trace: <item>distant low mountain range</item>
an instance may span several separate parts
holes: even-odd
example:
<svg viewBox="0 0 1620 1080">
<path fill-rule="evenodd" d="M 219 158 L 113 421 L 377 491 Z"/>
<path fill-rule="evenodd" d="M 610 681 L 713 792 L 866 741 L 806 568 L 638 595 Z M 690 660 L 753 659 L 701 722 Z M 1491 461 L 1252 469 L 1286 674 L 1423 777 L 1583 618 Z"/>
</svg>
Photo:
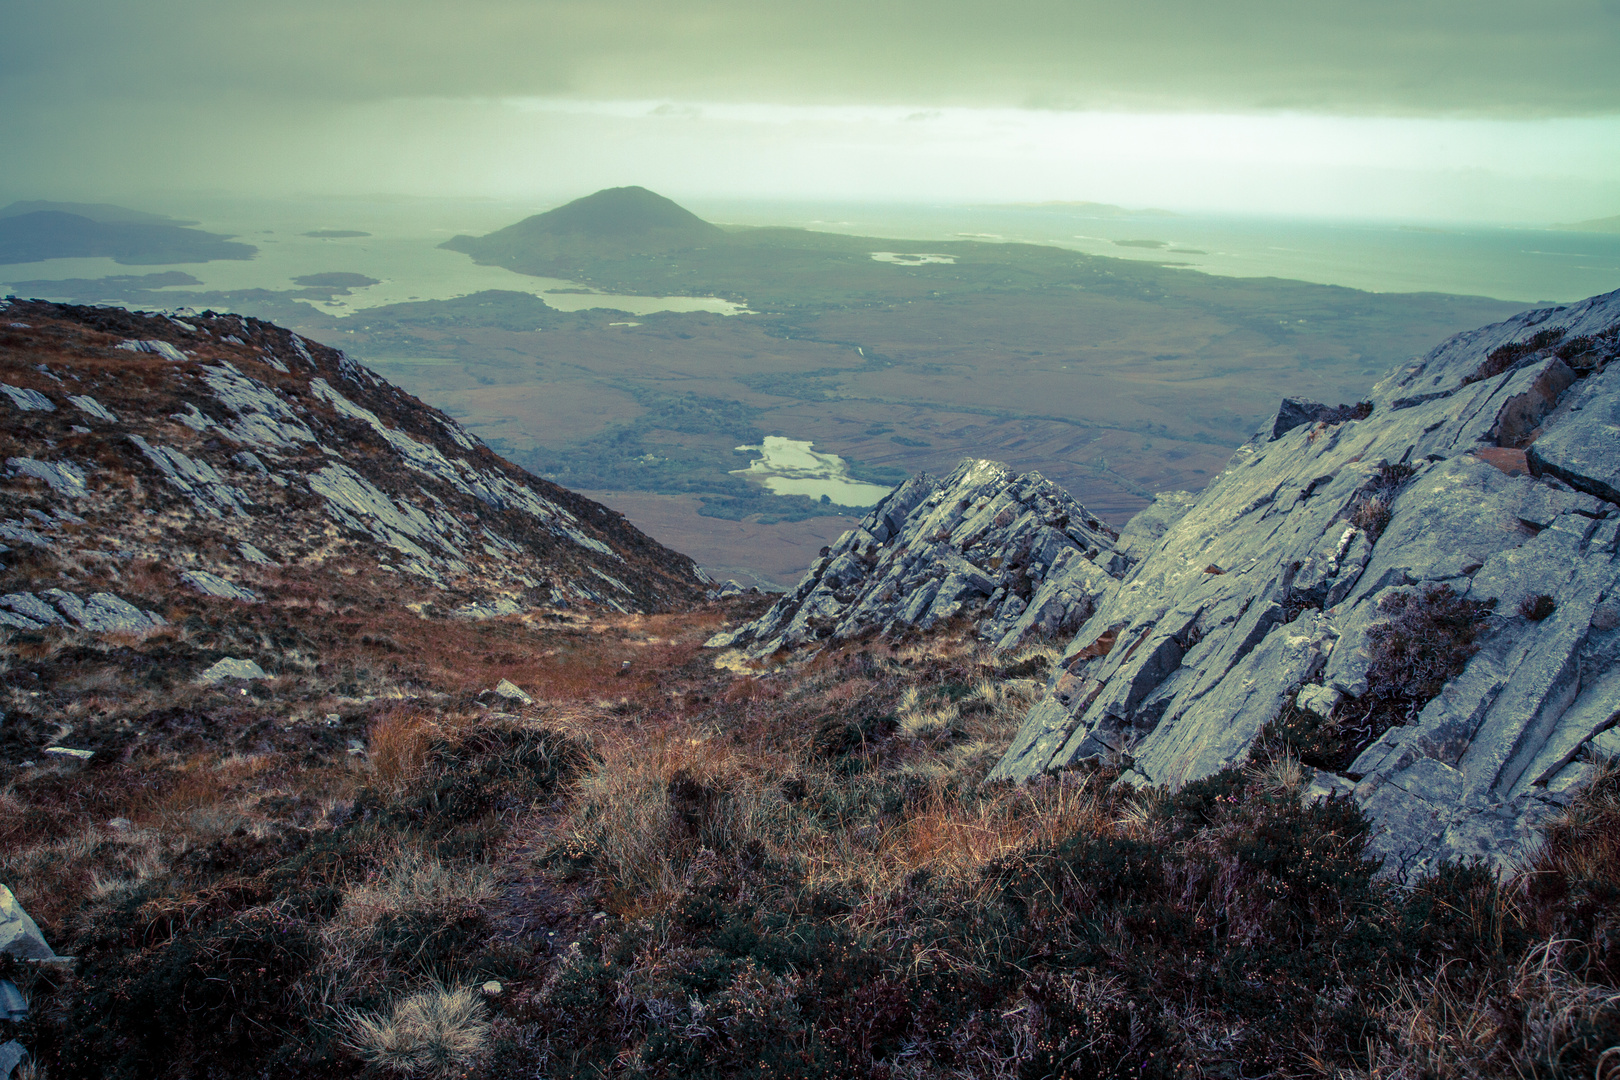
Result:
<svg viewBox="0 0 1620 1080">
<path fill-rule="evenodd" d="M 112 204 L 67 202 L 44 200 L 18 200 L 0 209 L 0 219 L 38 212 L 57 212 L 73 214 L 103 223 L 157 224 L 181 227 L 198 225 L 198 221 L 173 218 L 165 215 L 130 209 Z"/>
<path fill-rule="evenodd" d="M 145 265 L 252 259 L 258 250 L 252 245 L 233 241 L 227 236 L 185 227 L 194 224 L 112 205 L 26 201 L 0 208 L 0 264 L 28 263 L 56 258 L 110 257 L 122 265 Z"/>
<path fill-rule="evenodd" d="M 1602 233 L 1620 233 L 1620 215 L 1603 218 L 1593 219 L 1572 223 L 1555 225 L 1551 227 L 1558 230 Z"/>
</svg>

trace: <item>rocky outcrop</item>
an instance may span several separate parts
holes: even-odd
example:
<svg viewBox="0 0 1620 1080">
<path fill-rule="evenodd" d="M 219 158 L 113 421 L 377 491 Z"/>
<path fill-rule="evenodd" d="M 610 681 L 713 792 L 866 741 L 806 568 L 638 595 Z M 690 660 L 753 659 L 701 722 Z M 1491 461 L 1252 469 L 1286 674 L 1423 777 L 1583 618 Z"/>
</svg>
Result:
<svg viewBox="0 0 1620 1080">
<path fill-rule="evenodd" d="M 48 627 L 141 633 L 163 624 L 164 598 L 190 593 L 237 605 L 272 601 L 288 588 L 288 571 L 303 579 L 349 566 L 379 567 L 399 584 L 389 599 L 487 617 L 551 606 L 647 612 L 699 602 L 705 586 L 691 560 L 661 547 L 607 509 L 502 460 L 445 416 L 388 384 L 341 353 L 262 321 L 231 315 L 176 316 L 2 300 L 6 321 L 0 325 L 0 460 L 5 509 L 0 520 L 0 624 L 28 632 Z M 144 595 L 126 583 L 133 569 Z"/>
<path fill-rule="evenodd" d="M 52 625 L 103 633 L 125 633 L 142 634 L 166 624 L 164 618 L 151 610 L 144 611 L 113 593 L 99 592 L 84 598 L 65 590 L 51 588 L 36 593 L 20 592 L 0 595 L 0 625 L 35 631 Z"/>
<path fill-rule="evenodd" d="M 710 647 L 740 647 L 752 657 L 822 641 L 927 629 L 958 619 L 974 621 L 980 638 L 1006 648 L 1033 634 L 1052 636 L 1073 632 L 1114 589 L 1126 563 L 1114 550 L 1115 533 L 1039 472 L 1015 475 L 1001 463 L 970 459 L 942 480 L 922 473 L 897 488 L 850 531 L 822 553 L 798 587 L 757 620 L 711 638 Z"/>
<path fill-rule="evenodd" d="M 1379 825 L 1377 847 L 1392 868 L 1414 868 L 1441 857 L 1511 858 L 1542 816 L 1563 803 L 1610 742 L 1620 703 L 1620 604 L 1620 475 L 1620 292 L 1567 307 L 1544 309 L 1452 338 L 1375 386 L 1368 403 L 1335 409 L 1290 400 L 1179 519 L 1168 525 L 1120 584 L 1100 599 L 992 777 L 1022 779 L 1090 759 L 1118 761 L 1130 783 L 1177 785 L 1244 761 L 1261 730 L 1283 715 L 1325 714 L 1324 730 L 1349 733 L 1354 759 L 1317 771 L 1311 793 L 1352 796 Z M 1441 598 L 1466 600 L 1479 616 L 1456 674 L 1432 700 L 1415 702 L 1408 723 L 1350 738 L 1398 673 L 1387 657 L 1394 613 Z"/>
</svg>

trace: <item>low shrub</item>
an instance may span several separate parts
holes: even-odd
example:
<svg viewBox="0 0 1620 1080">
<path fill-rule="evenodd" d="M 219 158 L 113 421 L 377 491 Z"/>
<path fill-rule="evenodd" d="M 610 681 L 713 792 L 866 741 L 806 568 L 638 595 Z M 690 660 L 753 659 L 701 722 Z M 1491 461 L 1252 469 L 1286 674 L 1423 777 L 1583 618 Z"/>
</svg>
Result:
<svg viewBox="0 0 1620 1080">
<path fill-rule="evenodd" d="M 1519 615 L 1529 621 L 1540 622 L 1551 616 L 1557 609 L 1556 603 L 1551 595 L 1540 594 L 1532 596 L 1528 595 L 1521 600 L 1517 608 Z"/>
<path fill-rule="evenodd" d="M 1437 585 L 1414 592 L 1395 592 L 1380 602 L 1380 609 L 1390 617 L 1387 623 L 1374 625 L 1368 632 L 1368 691 L 1358 699 L 1346 699 L 1326 719 L 1288 703 L 1257 741 L 1265 753 L 1292 752 L 1306 765 L 1341 773 L 1389 728 L 1414 722 L 1421 711 L 1460 672 L 1478 648 L 1478 638 L 1495 601 L 1476 601 L 1457 596 L 1448 585 Z"/>
<path fill-rule="evenodd" d="M 1542 330 L 1522 342 L 1513 342 L 1499 347 L 1491 351 L 1484 362 L 1472 373 L 1464 379 L 1463 385 L 1468 385 L 1503 374 L 1517 366 L 1525 359 L 1556 345 L 1563 339 L 1566 330 L 1554 327 Z"/>
<path fill-rule="evenodd" d="M 1393 511 L 1393 502 L 1415 473 L 1413 467 L 1400 463 L 1392 465 L 1386 463 L 1380 466 L 1377 476 L 1364 488 L 1351 505 L 1346 516 L 1351 524 L 1362 530 L 1374 543 L 1380 537 L 1390 521 Z"/>
</svg>

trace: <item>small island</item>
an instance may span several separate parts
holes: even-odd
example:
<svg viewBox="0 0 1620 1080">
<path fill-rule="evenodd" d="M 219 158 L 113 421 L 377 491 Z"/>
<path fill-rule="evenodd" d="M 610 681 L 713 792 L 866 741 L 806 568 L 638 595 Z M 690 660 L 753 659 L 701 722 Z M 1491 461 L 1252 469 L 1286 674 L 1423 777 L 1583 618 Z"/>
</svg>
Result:
<svg viewBox="0 0 1620 1080">
<path fill-rule="evenodd" d="M 294 283 L 303 286 L 346 290 L 366 287 L 379 284 L 380 280 L 363 274 L 348 272 L 325 272 L 299 276 L 292 279 Z"/>
</svg>

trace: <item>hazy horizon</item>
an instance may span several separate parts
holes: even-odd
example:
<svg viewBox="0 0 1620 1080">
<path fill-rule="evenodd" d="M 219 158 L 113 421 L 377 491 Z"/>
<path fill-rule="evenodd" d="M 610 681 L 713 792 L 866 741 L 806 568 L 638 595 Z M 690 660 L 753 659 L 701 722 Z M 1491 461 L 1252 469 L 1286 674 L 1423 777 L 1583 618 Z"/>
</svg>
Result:
<svg viewBox="0 0 1620 1080">
<path fill-rule="evenodd" d="M 0 198 L 136 202 L 210 195 L 494 197 L 552 205 L 603 187 L 639 183 L 683 202 L 747 199 L 924 203 L 1094 201 L 1188 212 L 1372 220 L 1543 225 L 1620 215 L 1620 0 L 1562 0 L 1537 7 L 1446 0 L 1417 8 L 1388 1 L 1312 9 L 1265 0 L 1200 5 L 1164 0 L 1131 6 L 1025 0 L 990 11 L 966 3 L 814 4 L 518 2 L 317 4 L 304 0 L 263 7 L 167 0 L 135 7 L 98 0 L 43 5 L 0 0 L 0 137 L 8 147 Z"/>
</svg>

